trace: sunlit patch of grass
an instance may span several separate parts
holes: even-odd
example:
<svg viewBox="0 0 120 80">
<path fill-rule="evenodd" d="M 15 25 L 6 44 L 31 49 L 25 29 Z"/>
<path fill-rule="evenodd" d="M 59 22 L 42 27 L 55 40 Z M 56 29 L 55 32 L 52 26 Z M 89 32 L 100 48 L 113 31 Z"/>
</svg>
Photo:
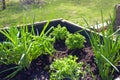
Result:
<svg viewBox="0 0 120 80">
<path fill-rule="evenodd" d="M 119 3 L 119 0 L 88 0 L 57 0 L 45 0 L 45 4 L 42 6 L 23 6 L 16 1 L 17 2 L 13 2 L 14 0 L 9 4 L 7 4 L 7 9 L 3 11 L 0 11 L 0 26 L 8 24 L 13 24 L 15 22 L 22 24 L 22 19 L 26 17 L 28 18 L 26 23 L 31 21 L 33 20 L 33 16 L 35 16 L 35 21 L 41 21 L 50 19 L 63 18 L 73 22 L 81 25 L 84 26 L 84 21 L 83 23 L 82 17 L 85 17 L 89 23 L 94 24 L 97 22 L 95 21 L 101 22 L 101 10 L 102 10 L 104 15 L 104 19 L 108 19 L 109 17 L 110 12 L 112 16 L 113 12 L 113 11 L 115 4 Z"/>
</svg>

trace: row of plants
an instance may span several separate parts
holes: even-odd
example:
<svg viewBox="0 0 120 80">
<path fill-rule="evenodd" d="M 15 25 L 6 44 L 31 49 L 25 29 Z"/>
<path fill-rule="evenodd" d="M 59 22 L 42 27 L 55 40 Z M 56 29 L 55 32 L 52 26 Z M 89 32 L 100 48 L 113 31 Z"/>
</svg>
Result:
<svg viewBox="0 0 120 80">
<path fill-rule="evenodd" d="M 1 42 L 0 45 L 0 65 L 5 65 L 14 64 L 17 66 L 10 68 L 9 68 L 6 70 L 1 71 L 0 74 L 2 74 L 2 73 L 10 70 L 15 69 L 15 71 L 5 77 L 5 79 L 11 78 L 15 76 L 19 71 L 28 69 L 30 66 L 31 62 L 37 58 L 42 55 L 48 55 L 52 56 L 55 52 L 56 51 L 54 48 L 53 44 L 54 44 L 56 40 L 65 40 L 65 44 L 67 45 L 69 49 L 83 48 L 84 47 L 85 37 L 81 35 L 78 33 L 72 34 L 67 31 L 66 27 L 61 27 L 59 24 L 57 28 L 51 27 L 46 33 L 45 31 L 49 23 L 47 23 L 44 27 L 42 31 L 41 33 L 40 31 L 40 35 L 37 29 L 35 33 L 33 26 L 30 32 L 27 26 L 21 27 L 11 27 L 7 29 L 1 29 L 0 32 L 6 37 L 6 41 Z M 66 78 L 78 80 L 80 75 L 81 74 L 85 75 L 85 73 L 83 73 L 83 71 L 82 67 L 83 63 L 76 63 L 77 57 L 68 56 L 68 58 L 58 59 L 54 61 L 52 65 L 51 63 L 51 68 L 50 73 L 51 71 L 51 75 L 50 79 L 53 80 L 60 80 Z M 64 70 L 60 72 L 60 71 L 62 67 L 58 65 L 63 64 L 64 62 Z M 52 33 L 51 31 L 52 29 Z"/>
<path fill-rule="evenodd" d="M 78 48 L 79 49 L 84 47 L 84 43 L 86 42 L 85 37 L 78 33 L 74 33 L 74 34 L 69 33 L 66 27 L 61 27 L 59 24 L 58 27 L 53 29 L 53 33 L 52 31 L 51 35 L 54 36 L 55 40 L 65 40 L 65 42 L 66 46 L 70 49 L 77 49 Z"/>
<path fill-rule="evenodd" d="M 64 40 L 67 47 L 72 50 L 76 49 L 80 49 L 84 47 L 84 43 L 86 42 L 85 37 L 78 33 L 79 31 L 73 34 L 68 31 L 66 27 L 62 27 L 59 25 L 58 24 L 57 28 L 51 27 L 46 33 L 45 31 L 49 23 L 47 23 L 44 27 L 41 33 L 39 34 L 38 30 L 34 31 L 34 27 L 33 26 L 30 32 L 27 26 L 25 26 L 20 28 L 16 27 L 11 27 L 8 29 L 7 30 L 5 29 L 0 30 L 1 33 L 5 36 L 6 36 L 6 41 L 0 43 L 0 64 L 4 64 L 8 65 L 11 64 L 15 64 L 16 66 L 0 72 L 0 74 L 1 74 L 6 71 L 13 69 L 15 69 L 15 71 L 4 78 L 11 78 L 16 75 L 19 71 L 28 69 L 29 68 L 32 61 L 42 55 L 48 55 L 53 56 L 53 55 L 56 51 L 54 48 L 53 43 L 54 45 L 55 41 Z M 115 71 L 115 69 L 118 73 L 119 71 L 116 66 L 119 60 L 120 54 L 119 50 L 120 48 L 120 44 L 119 35 L 117 36 L 115 41 L 113 40 L 114 38 L 114 34 L 117 32 L 113 32 L 113 31 L 112 22 L 109 26 L 111 27 L 106 31 L 102 31 L 102 37 L 96 33 L 95 34 L 92 30 L 90 34 L 89 34 L 86 32 L 90 40 L 92 48 L 94 52 L 95 57 L 95 61 L 99 70 L 99 74 L 100 74 L 102 80 L 112 80 L 113 78 L 113 74 Z M 90 69 L 89 68 L 88 66 L 86 70 L 82 70 L 84 69 L 83 68 L 84 63 L 82 62 L 76 62 L 77 58 L 78 57 L 74 56 L 69 55 L 69 56 L 63 58 L 57 59 L 54 60 L 50 66 L 50 80 L 57 80 L 66 79 L 75 80 L 84 79 L 84 77 L 87 73 L 91 73 L 90 72 L 86 71 Z"/>
</svg>

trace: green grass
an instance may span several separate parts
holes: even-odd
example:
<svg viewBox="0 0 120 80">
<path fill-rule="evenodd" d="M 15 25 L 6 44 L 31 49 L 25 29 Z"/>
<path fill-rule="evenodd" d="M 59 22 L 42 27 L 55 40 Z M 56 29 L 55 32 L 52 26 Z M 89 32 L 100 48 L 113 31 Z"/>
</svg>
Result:
<svg viewBox="0 0 120 80">
<path fill-rule="evenodd" d="M 110 14 L 112 15 L 113 13 L 114 6 L 119 3 L 119 0 L 45 0 L 47 3 L 40 8 L 41 7 L 36 7 L 32 6 L 28 8 L 26 8 L 20 5 L 19 3 L 15 2 L 8 3 L 7 8 L 6 10 L 2 11 L 0 11 L 0 27 L 13 25 L 14 24 L 19 24 L 28 23 L 32 22 L 33 18 L 34 15 L 35 17 L 35 21 L 41 21 L 51 19 L 63 18 L 78 24 L 84 26 L 84 22 L 82 18 L 83 17 L 85 17 L 89 23 L 94 24 L 97 22 L 95 21 L 101 22 L 101 10 L 103 11 L 104 17 L 105 20 L 109 18 Z M 23 19 L 26 19 L 26 21 L 23 21 Z M 11 0 L 13 1 L 15 0 Z"/>
</svg>

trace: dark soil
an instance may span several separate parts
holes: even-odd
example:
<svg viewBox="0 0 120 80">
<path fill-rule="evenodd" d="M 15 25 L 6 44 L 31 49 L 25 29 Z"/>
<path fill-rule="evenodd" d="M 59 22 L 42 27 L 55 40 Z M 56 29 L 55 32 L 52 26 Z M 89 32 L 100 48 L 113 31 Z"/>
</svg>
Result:
<svg viewBox="0 0 120 80">
<path fill-rule="evenodd" d="M 40 56 L 35 60 L 33 60 L 29 68 L 30 69 L 22 70 L 19 72 L 18 72 L 16 76 L 10 79 L 3 79 L 4 77 L 14 71 L 15 70 L 10 70 L 1 74 L 0 75 L 0 80 L 49 80 L 50 73 L 49 72 L 49 66 L 55 59 L 56 58 L 60 58 L 65 57 L 69 55 L 74 55 L 78 57 L 78 58 L 77 62 L 81 62 L 80 61 L 84 62 L 84 70 L 86 70 L 86 67 L 89 63 L 91 71 L 92 72 L 87 74 L 86 75 L 84 79 L 79 79 L 82 80 L 101 80 L 100 75 L 99 77 L 98 69 L 95 62 L 93 52 L 91 46 L 86 43 L 85 42 L 85 47 L 81 49 L 71 50 L 66 47 L 64 41 L 56 41 L 55 45 L 54 43 L 54 49 L 55 47 L 56 51 L 53 56 L 46 55 L 42 55 Z M 2 71 L 6 69 L 17 65 L 0 65 L 0 71 Z M 93 77 L 92 75 L 94 75 L 94 79 Z M 93 71 L 93 74 L 90 74 L 92 73 Z M 66 78 L 65 80 L 67 80 Z"/>
</svg>

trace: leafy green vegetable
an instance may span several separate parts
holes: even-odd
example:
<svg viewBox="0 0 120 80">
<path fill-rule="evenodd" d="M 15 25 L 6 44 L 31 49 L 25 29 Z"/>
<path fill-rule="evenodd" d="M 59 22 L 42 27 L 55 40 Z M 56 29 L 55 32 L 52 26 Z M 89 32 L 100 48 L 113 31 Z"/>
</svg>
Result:
<svg viewBox="0 0 120 80">
<path fill-rule="evenodd" d="M 50 34 L 54 37 L 55 37 L 56 40 L 65 40 L 66 39 L 68 34 L 70 33 L 68 32 L 66 27 L 62 27 L 59 25 L 55 28 L 54 28 L 52 33 Z"/>
<path fill-rule="evenodd" d="M 74 57 L 70 55 L 70 56 L 63 58 L 57 59 L 50 65 L 50 69 L 51 75 L 50 76 L 50 80 L 62 80 L 68 78 L 66 79 L 75 80 L 79 80 L 80 78 L 80 74 L 83 78 L 86 73 L 86 71 L 83 71 L 83 67 L 81 66 L 83 66 L 83 62 L 78 63 L 76 62 L 77 58 L 77 57 L 74 56 Z"/>
<path fill-rule="evenodd" d="M 66 40 L 65 39 L 65 43 L 69 49 L 74 49 L 79 48 L 79 49 L 84 47 L 85 37 L 78 33 L 74 34 L 68 34 L 68 36 Z"/>
</svg>

